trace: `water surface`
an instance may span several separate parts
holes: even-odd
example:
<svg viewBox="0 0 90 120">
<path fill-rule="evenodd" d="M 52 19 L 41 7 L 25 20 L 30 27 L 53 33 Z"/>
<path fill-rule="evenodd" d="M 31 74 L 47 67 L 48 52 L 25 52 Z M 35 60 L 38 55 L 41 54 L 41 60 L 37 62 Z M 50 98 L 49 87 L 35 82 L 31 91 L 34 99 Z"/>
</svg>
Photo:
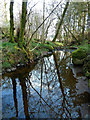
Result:
<svg viewBox="0 0 90 120">
<path fill-rule="evenodd" d="M 2 114 L 3 118 L 15 118 L 13 117 L 22 118 L 28 118 L 26 119 L 33 118 L 88 118 L 90 113 L 90 107 L 88 106 L 90 103 L 90 90 L 88 86 L 88 82 L 87 78 L 83 76 L 81 67 L 74 67 L 72 63 L 72 59 L 70 55 L 70 51 L 58 51 L 48 57 L 45 57 L 40 60 L 36 63 L 34 63 L 24 68 L 17 69 L 15 72 L 8 73 L 3 75 L 2 84 Z"/>
</svg>

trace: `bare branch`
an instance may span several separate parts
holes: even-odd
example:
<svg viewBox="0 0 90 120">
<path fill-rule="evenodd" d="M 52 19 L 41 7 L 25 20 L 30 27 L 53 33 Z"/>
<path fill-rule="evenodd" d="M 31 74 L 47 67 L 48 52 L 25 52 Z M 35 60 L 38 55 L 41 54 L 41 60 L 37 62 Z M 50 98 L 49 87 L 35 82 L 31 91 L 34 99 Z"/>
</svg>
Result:
<svg viewBox="0 0 90 120">
<path fill-rule="evenodd" d="M 29 45 L 30 41 L 31 41 L 33 36 L 37 31 L 43 24 L 49 17 L 59 5 L 62 1 L 61 0 L 51 12 L 44 20 L 37 28 L 33 33 L 30 39 L 27 44 L 27 47 Z"/>
<path fill-rule="evenodd" d="M 29 12 L 28 15 L 27 20 L 28 20 L 32 9 L 38 4 L 38 2 L 36 3 L 31 7 Z"/>
</svg>

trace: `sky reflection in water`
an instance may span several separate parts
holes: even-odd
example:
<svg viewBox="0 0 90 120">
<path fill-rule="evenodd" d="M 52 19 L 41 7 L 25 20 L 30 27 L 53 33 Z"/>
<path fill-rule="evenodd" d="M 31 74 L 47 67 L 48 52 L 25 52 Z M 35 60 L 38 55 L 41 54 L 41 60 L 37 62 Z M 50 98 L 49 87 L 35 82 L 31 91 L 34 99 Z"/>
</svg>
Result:
<svg viewBox="0 0 90 120">
<path fill-rule="evenodd" d="M 30 118 L 87 118 L 89 114 L 88 111 L 88 105 L 90 100 L 89 95 L 90 97 L 90 91 L 88 88 L 88 80 L 84 77 L 82 75 L 82 71 L 81 71 L 77 68 L 73 67 L 70 55 L 70 52 L 57 51 L 52 55 L 48 57 L 45 57 L 38 61 L 38 63 L 33 64 L 25 68 L 21 68 L 14 72 L 3 75 L 2 84 L 2 112 L 3 118 L 13 118 L 11 117 L 25 118 L 29 119 Z"/>
</svg>

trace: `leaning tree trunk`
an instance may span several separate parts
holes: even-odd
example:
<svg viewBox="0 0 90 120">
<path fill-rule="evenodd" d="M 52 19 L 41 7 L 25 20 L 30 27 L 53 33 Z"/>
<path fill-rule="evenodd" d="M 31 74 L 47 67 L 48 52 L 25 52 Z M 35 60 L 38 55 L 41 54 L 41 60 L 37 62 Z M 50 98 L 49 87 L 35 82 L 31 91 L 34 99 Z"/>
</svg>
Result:
<svg viewBox="0 0 90 120">
<path fill-rule="evenodd" d="M 22 49 L 24 42 L 24 38 L 25 28 L 26 20 L 27 6 L 27 2 L 23 2 L 25 1 L 23 0 L 22 5 L 22 14 L 21 19 L 20 28 L 19 41 L 19 47 L 21 47 Z"/>
<path fill-rule="evenodd" d="M 9 42 L 14 42 L 14 27 L 13 14 L 13 6 L 14 2 L 11 0 L 10 5 L 10 35 Z"/>
<path fill-rule="evenodd" d="M 69 3 L 70 2 L 67 2 L 63 12 L 62 17 L 58 25 L 58 27 L 56 31 L 56 33 L 54 37 L 53 42 L 55 42 L 59 32 L 61 26 L 63 22 L 64 17 L 68 7 Z"/>
</svg>

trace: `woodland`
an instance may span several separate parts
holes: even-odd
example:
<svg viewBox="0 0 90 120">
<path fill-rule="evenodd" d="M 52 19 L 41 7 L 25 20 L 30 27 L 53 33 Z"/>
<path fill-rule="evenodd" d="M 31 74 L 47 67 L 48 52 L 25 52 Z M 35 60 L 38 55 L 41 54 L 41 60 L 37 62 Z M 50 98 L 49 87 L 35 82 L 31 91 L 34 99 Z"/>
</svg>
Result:
<svg viewBox="0 0 90 120">
<path fill-rule="evenodd" d="M 89 40 L 90 36 L 89 29 L 89 14 L 90 16 L 89 7 L 89 2 L 77 2 L 69 1 L 65 2 L 61 1 L 60 2 L 56 1 L 51 1 L 47 8 L 46 3 L 46 2 L 47 1 L 43 0 L 42 5 L 42 14 L 37 11 L 33 8 L 38 5 L 38 2 L 34 3 L 30 8 L 29 6 L 32 1 L 22 1 L 22 6 L 21 11 L 19 11 L 17 16 L 14 16 L 13 7 L 15 2 L 11 0 L 10 3 L 9 8 L 10 20 L 7 19 L 7 3 L 8 2 L 4 1 L 3 17 L 2 18 L 1 35 L 1 39 L 0 46 L 2 50 L 2 69 L 4 70 L 11 67 L 16 66 L 18 63 L 23 64 L 27 64 L 32 62 L 39 57 L 43 55 L 47 54 L 48 51 L 52 51 L 55 49 L 64 48 L 81 48 L 74 52 L 76 52 L 80 51 L 83 54 L 80 59 L 87 54 L 88 54 L 88 46 L 90 42 Z M 72 55 L 74 59 L 74 57 L 76 58 L 80 57 L 80 54 L 76 55 L 77 53 Z M 89 74 L 89 70 L 86 70 L 86 73 Z M 78 64 L 78 62 L 74 60 L 74 63 Z M 6 28 L 3 24 L 7 24 Z M 49 32 L 51 35 L 48 37 Z M 80 63 L 81 64 L 84 62 Z"/>
<path fill-rule="evenodd" d="M 0 118 L 9 118 L 13 119 L 24 118 L 28 120 L 31 118 L 54 118 L 68 118 L 70 119 L 75 118 L 79 119 L 84 118 L 90 118 L 90 56 L 90 4 L 89 0 L 56 0 L 19 0 L 21 1 L 13 0 L 2 0 L 0 3 L 0 77 L 2 81 L 0 83 L 0 93 L 2 90 L 2 99 L 0 98 L 2 104 L 0 107 Z"/>
</svg>

